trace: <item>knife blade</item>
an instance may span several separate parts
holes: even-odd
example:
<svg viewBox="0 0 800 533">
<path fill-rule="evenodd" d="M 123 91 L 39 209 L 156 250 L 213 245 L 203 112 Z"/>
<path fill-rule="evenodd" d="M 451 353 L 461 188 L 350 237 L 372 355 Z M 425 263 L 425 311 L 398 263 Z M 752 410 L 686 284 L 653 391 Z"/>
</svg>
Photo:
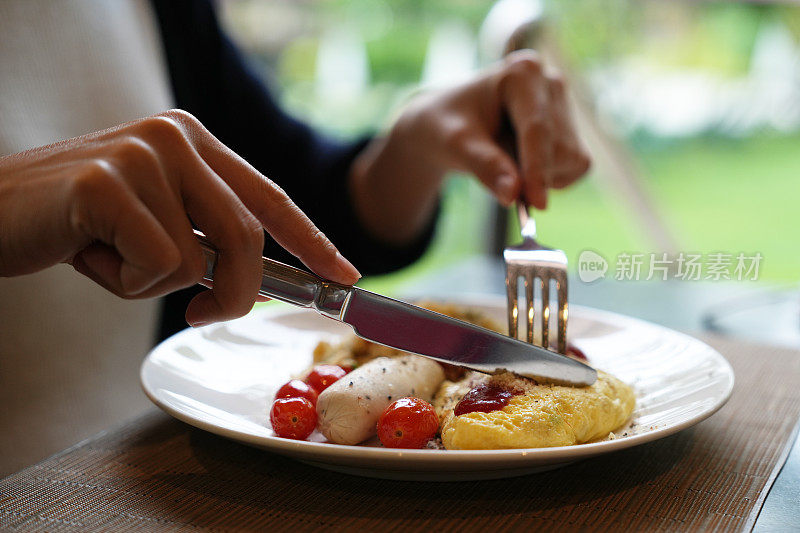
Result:
<svg viewBox="0 0 800 533">
<path fill-rule="evenodd" d="M 589 366 L 554 352 L 526 343 L 478 326 L 410 304 L 354 287 L 349 292 L 340 320 L 350 325 L 359 336 L 377 343 L 432 358 L 439 361 L 486 373 L 492 373 L 505 369 L 520 375 L 583 386 L 593 384 L 597 377 L 596 371 Z"/>
<path fill-rule="evenodd" d="M 525 377 L 578 386 L 589 386 L 597 380 L 597 372 L 587 365 L 557 353 L 445 315 L 356 287 L 330 282 L 310 273 L 267 258 L 263 258 L 262 282 L 259 294 L 301 307 L 312 308 L 324 316 L 350 325 L 358 336 L 373 342 L 434 359 L 438 361 L 490 374 L 504 369 Z M 212 283 L 217 254 L 212 244 L 200 232 L 196 232 L 206 259 L 205 281 Z"/>
</svg>

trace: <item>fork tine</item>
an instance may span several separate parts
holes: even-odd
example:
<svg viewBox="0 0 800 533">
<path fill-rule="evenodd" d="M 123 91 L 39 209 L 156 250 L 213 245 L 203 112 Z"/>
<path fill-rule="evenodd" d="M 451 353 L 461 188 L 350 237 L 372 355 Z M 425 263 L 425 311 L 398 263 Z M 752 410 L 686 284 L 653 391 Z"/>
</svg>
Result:
<svg viewBox="0 0 800 533">
<path fill-rule="evenodd" d="M 518 277 L 519 273 L 517 269 L 511 265 L 507 263 L 506 268 L 507 307 L 508 329 L 508 335 L 513 338 L 517 338 L 518 332 Z"/>
<path fill-rule="evenodd" d="M 535 304 L 533 295 L 534 291 L 533 288 L 535 280 L 530 270 L 525 272 L 525 281 L 526 303 L 527 313 L 526 311 L 527 325 L 527 342 L 532 344 L 534 341 L 534 330 Z"/>
<path fill-rule="evenodd" d="M 568 287 L 566 276 L 561 272 L 556 280 L 556 284 L 558 299 L 558 332 L 557 336 L 558 352 L 562 354 L 566 354 L 567 350 L 566 342 L 567 336 L 566 332 L 568 316 L 568 297 L 567 293 Z"/>
<path fill-rule="evenodd" d="M 541 344 L 542 348 L 549 348 L 549 319 L 550 315 L 549 278 L 541 277 L 541 289 L 542 311 L 542 316 L 541 321 L 542 325 Z"/>
</svg>

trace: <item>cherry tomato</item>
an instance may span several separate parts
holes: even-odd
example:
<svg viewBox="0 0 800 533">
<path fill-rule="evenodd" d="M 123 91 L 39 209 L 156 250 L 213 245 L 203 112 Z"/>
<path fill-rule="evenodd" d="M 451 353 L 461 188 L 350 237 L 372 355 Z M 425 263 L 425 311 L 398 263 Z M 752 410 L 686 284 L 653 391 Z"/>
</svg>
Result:
<svg viewBox="0 0 800 533">
<path fill-rule="evenodd" d="M 326 388 L 348 373 L 342 367 L 335 365 L 319 365 L 314 367 L 307 377 L 305 381 L 309 385 L 319 394 L 323 392 Z"/>
<path fill-rule="evenodd" d="M 305 398 L 294 397 L 296 398 L 278 398 L 273 404 L 270 414 L 270 420 L 273 430 L 277 436 L 287 438 L 299 440 L 305 439 L 312 433 L 315 428 L 317 420 L 317 415 L 315 407 L 310 401 Z"/>
<path fill-rule="evenodd" d="M 411 449 L 424 447 L 429 440 L 434 438 L 439 428 L 439 421 L 433 406 L 427 402 L 418 398 L 410 397 L 397 400 L 388 406 L 379 419 L 377 426 L 378 437 L 384 446 L 391 448 L 400 448 Z"/>
<path fill-rule="evenodd" d="M 318 394 L 310 385 L 298 379 L 293 379 L 282 386 L 276 393 L 275 399 L 288 398 L 304 398 L 310 401 L 312 405 L 316 405 Z"/>
</svg>

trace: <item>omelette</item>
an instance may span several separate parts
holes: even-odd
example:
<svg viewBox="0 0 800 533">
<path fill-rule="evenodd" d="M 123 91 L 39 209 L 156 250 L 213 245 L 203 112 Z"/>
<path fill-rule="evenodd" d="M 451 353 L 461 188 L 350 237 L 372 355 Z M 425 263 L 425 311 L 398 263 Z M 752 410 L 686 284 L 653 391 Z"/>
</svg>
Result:
<svg viewBox="0 0 800 533">
<path fill-rule="evenodd" d="M 457 382 L 444 382 L 433 401 L 440 418 L 442 443 L 446 449 L 503 449 L 552 447 L 579 444 L 605 438 L 629 419 L 635 405 L 635 397 L 631 387 L 605 372 L 598 371 L 598 379 L 593 385 L 586 387 L 573 387 L 539 383 L 507 373 L 490 376 L 471 374 Z M 464 408 L 464 402 L 469 400 L 481 397 Z"/>
</svg>

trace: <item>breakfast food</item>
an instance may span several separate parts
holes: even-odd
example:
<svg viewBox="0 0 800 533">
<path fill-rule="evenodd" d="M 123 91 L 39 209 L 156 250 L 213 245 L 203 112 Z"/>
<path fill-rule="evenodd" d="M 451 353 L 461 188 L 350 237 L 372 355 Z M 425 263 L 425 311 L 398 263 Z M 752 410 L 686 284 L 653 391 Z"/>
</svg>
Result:
<svg viewBox="0 0 800 533">
<path fill-rule="evenodd" d="M 299 397 L 307 399 L 312 405 L 316 406 L 318 395 L 317 391 L 310 385 L 303 381 L 294 378 L 282 386 L 277 392 L 274 399 L 293 398 Z"/>
<path fill-rule="evenodd" d="M 338 444 L 357 444 L 376 434 L 376 424 L 383 411 L 395 400 L 406 397 L 415 397 L 430 401 L 445 377 L 441 366 L 433 360 L 409 354 L 392 357 L 379 357 L 361 366 L 327 388 L 320 394 L 317 402 L 318 428 L 323 435 L 331 441 Z"/>
<path fill-rule="evenodd" d="M 347 373 L 346 369 L 337 365 L 324 364 L 315 366 L 309 373 L 306 378 L 306 382 L 319 394 L 321 393 L 331 385 L 337 381 Z"/>
<path fill-rule="evenodd" d="M 439 420 L 436 412 L 431 404 L 419 398 L 413 397 L 406 397 L 395 401 L 386 408 L 378 420 L 377 429 L 378 436 L 382 444 L 387 447 L 412 449 L 425 447 L 435 437 L 439 429 Z"/>
<path fill-rule="evenodd" d="M 270 413 L 270 421 L 275 433 L 282 437 L 300 440 L 307 438 L 314 431 L 316 423 L 316 411 L 314 406 L 310 401 L 305 398 L 299 397 L 291 397 L 287 398 L 279 398 L 274 401 Z"/>
<path fill-rule="evenodd" d="M 572 387 L 538 383 L 506 373 L 491 376 L 471 375 L 458 382 L 446 382 L 438 392 L 434 403 L 441 420 L 441 438 L 445 449 L 484 449 L 533 448 L 574 445 L 604 438 L 627 421 L 633 411 L 635 400 L 632 389 L 620 380 L 599 370 L 598 379 L 593 385 L 586 387 Z"/>
<path fill-rule="evenodd" d="M 538 382 L 506 372 L 489 376 L 369 342 L 353 335 L 337 345 L 321 342 L 314 351 L 315 366 L 307 370 L 303 380 L 292 380 L 279 389 L 270 414 L 275 435 L 304 440 L 315 428 L 330 442 L 338 444 L 359 444 L 377 435 L 383 446 L 401 448 L 487 449 L 532 448 L 573 445 L 606 438 L 630 418 L 635 402 L 633 390 L 619 379 L 599 370 L 597 382 L 587 387 L 572 387 Z M 477 311 L 450 305 L 425 305 L 430 309 L 503 333 L 495 322 Z M 587 357 L 578 349 L 568 344 L 568 356 L 585 361 Z"/>
</svg>

